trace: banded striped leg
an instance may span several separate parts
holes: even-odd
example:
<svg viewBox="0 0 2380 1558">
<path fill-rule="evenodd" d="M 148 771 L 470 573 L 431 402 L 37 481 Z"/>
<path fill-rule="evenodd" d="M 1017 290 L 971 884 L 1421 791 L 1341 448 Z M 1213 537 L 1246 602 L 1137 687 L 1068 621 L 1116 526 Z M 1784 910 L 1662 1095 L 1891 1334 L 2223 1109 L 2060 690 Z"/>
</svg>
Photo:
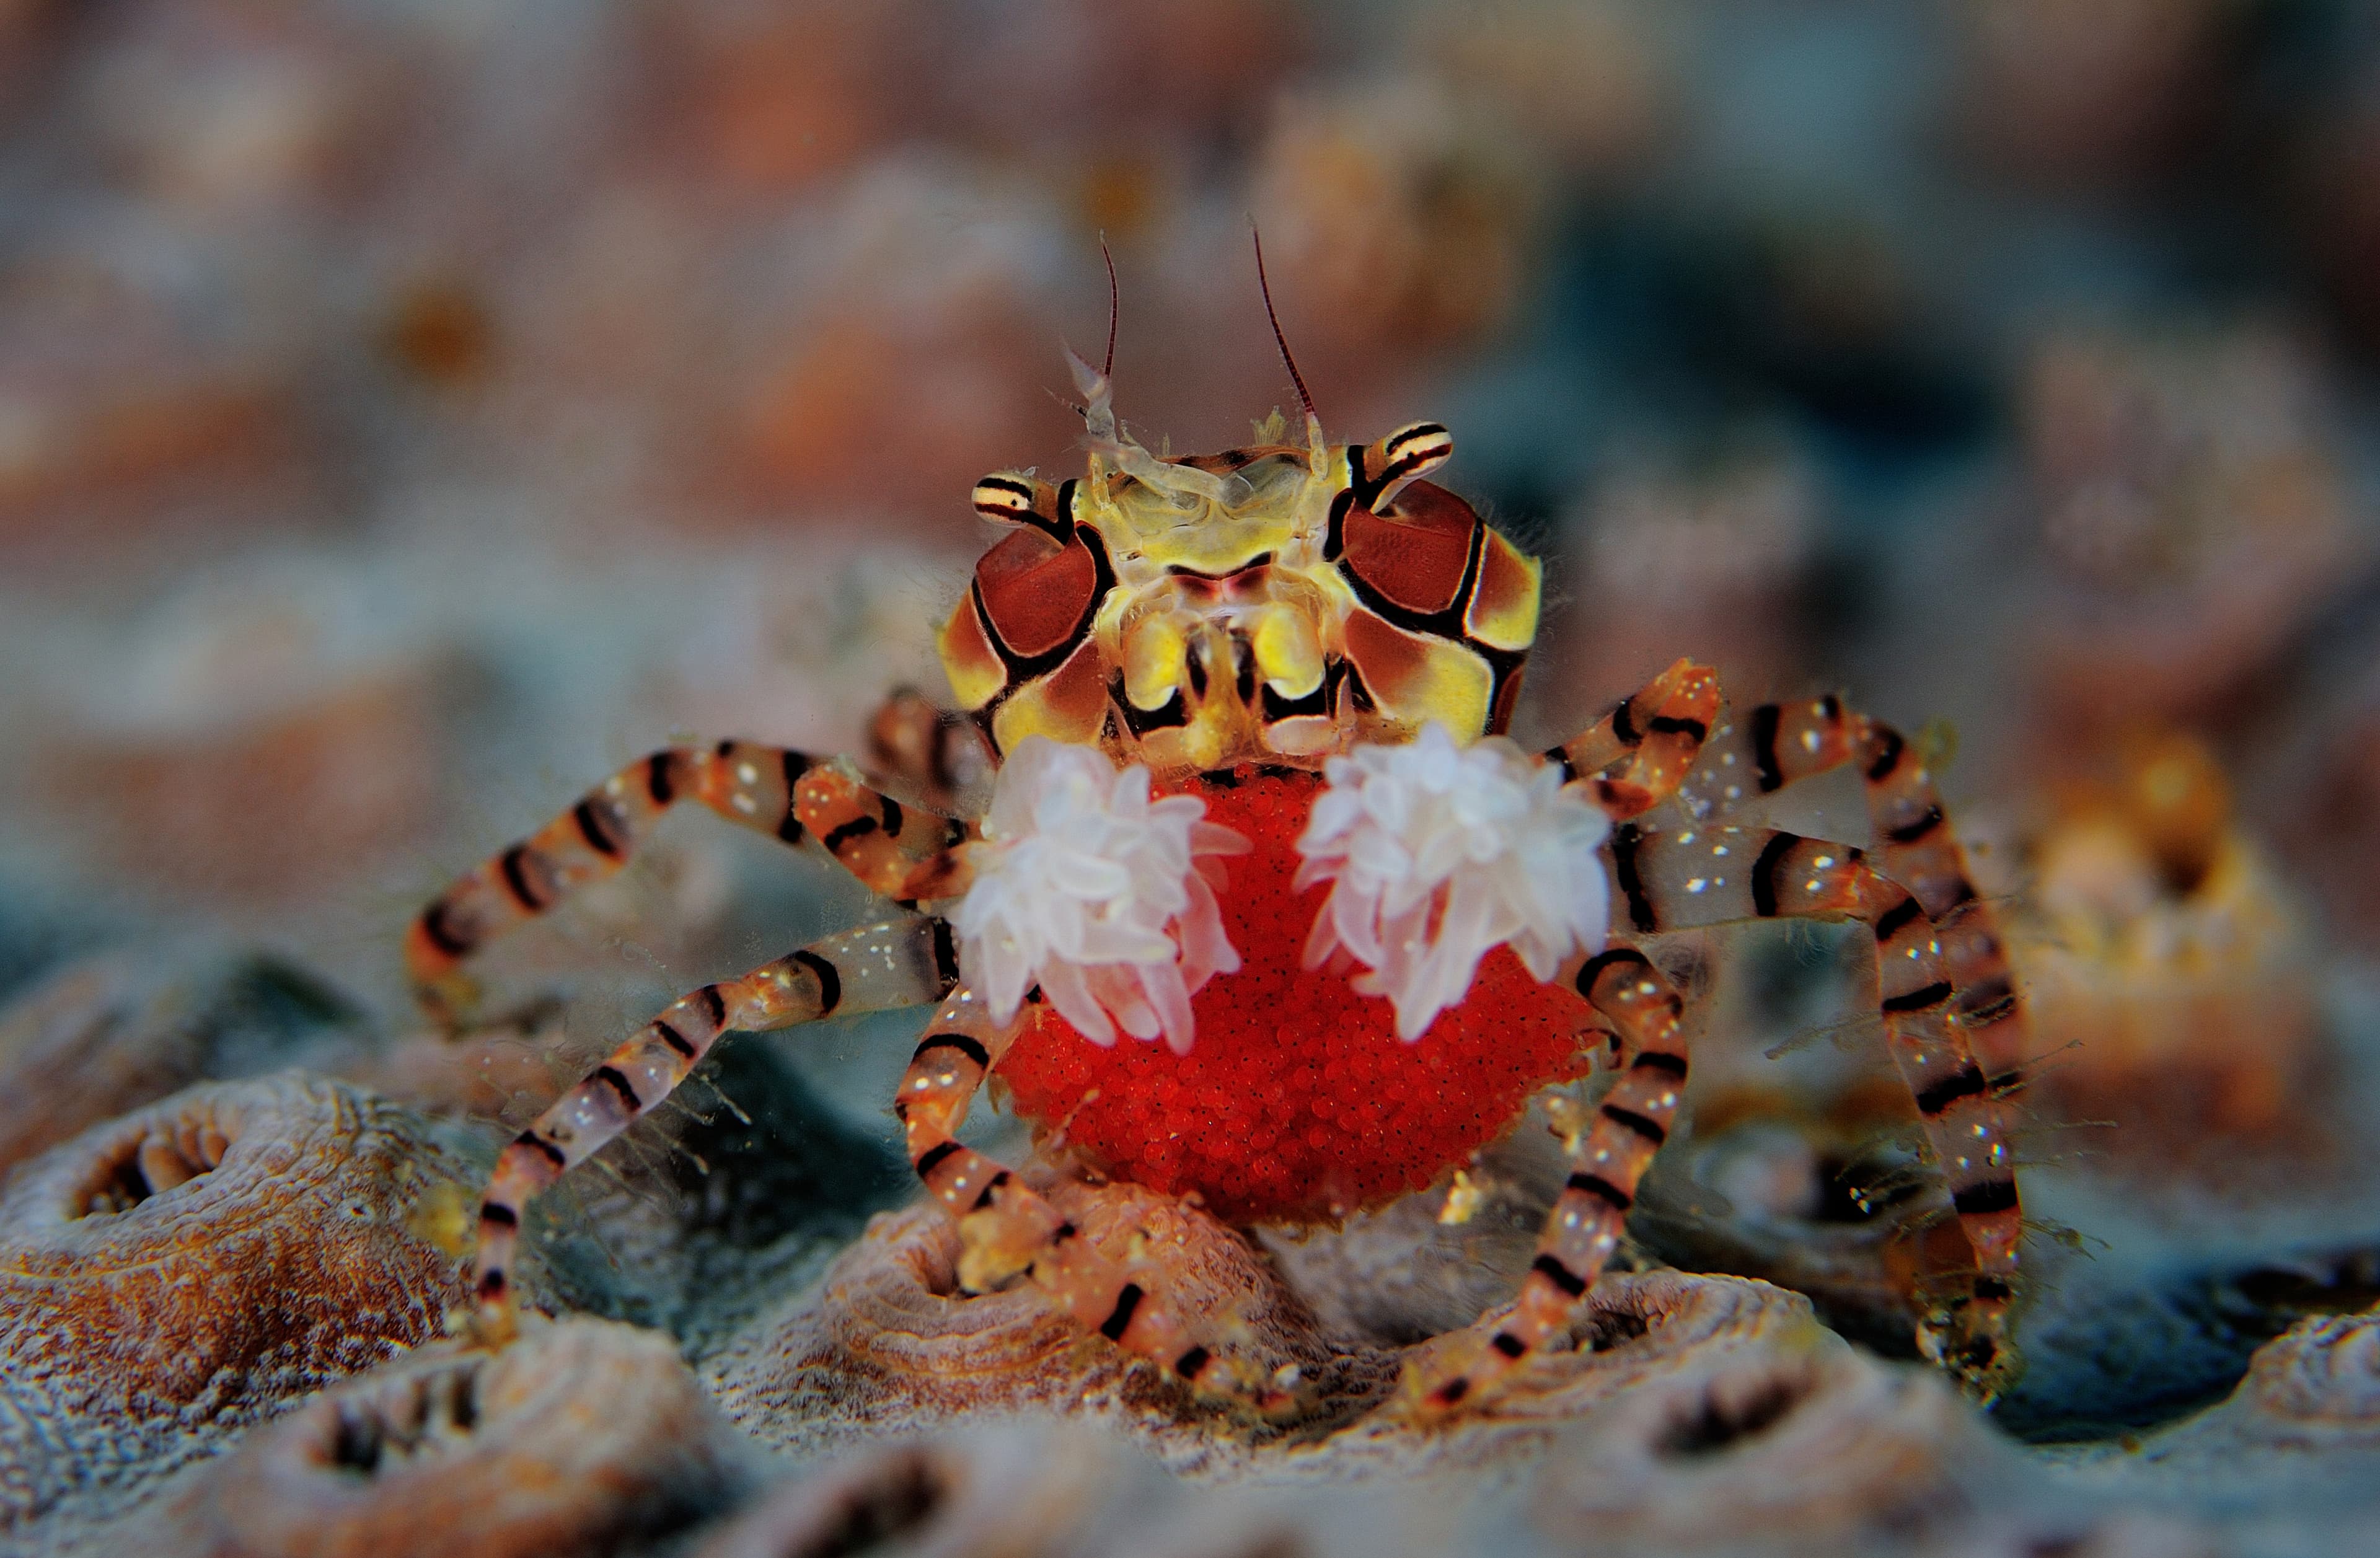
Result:
<svg viewBox="0 0 2380 1558">
<path fill-rule="evenodd" d="M 1622 823 L 1607 845 L 1618 901 L 1639 933 L 1770 918 L 1857 919 L 1870 924 L 1877 945 L 1877 1003 L 1890 1052 L 1916 1102 L 1931 1149 L 1949 1184 L 1952 1205 L 1974 1260 L 1974 1269 L 1920 1333 L 1919 1342 L 1980 1392 L 1995 1394 L 2013 1376 L 2017 1359 L 2002 1340 L 2019 1256 L 2021 1207 L 2003 1106 L 1985 1077 L 1961 1014 L 1968 1009 L 1933 924 L 1910 890 L 1870 868 L 1860 849 L 1779 831 L 1705 825 L 1663 834 Z"/>
<path fill-rule="evenodd" d="M 1406 1399 L 1426 1418 L 1484 1395 L 1526 1357 L 1566 1326 L 1572 1310 L 1597 1280 L 1621 1240 L 1638 1184 L 1669 1134 L 1683 1091 L 1689 1065 L 1684 1001 L 1667 978 L 1633 947 L 1620 945 L 1583 963 L 1573 978 L 1576 987 L 1619 1038 L 1626 1065 L 1589 1129 L 1566 1143 L 1571 1173 L 1540 1237 L 1536 1255 L 1512 1309 L 1499 1321 L 1484 1321 L 1437 1354 L 1429 1369 L 1408 1371 Z"/>
<path fill-rule="evenodd" d="M 620 870 L 669 807 L 690 800 L 735 823 L 795 845 L 814 834 L 868 885 L 897 898 L 919 899 L 956 890 L 957 862 L 945 852 L 966 835 L 962 826 L 936 817 L 931 827 L 905 826 L 903 809 L 844 772 L 795 750 L 725 740 L 708 748 L 673 747 L 653 753 L 613 775 L 529 837 L 508 847 L 453 883 L 417 916 L 407 932 L 406 955 L 409 974 L 426 1006 L 451 1020 L 468 1011 L 476 992 L 460 965 L 479 948 L 514 926 L 548 910 L 568 894 Z"/>
<path fill-rule="evenodd" d="M 968 824 L 930 812 L 914 817 L 893 798 L 869 787 L 842 765 L 820 765 L 804 773 L 795 786 L 796 814 L 802 828 L 815 835 L 845 870 L 874 892 L 905 907 L 963 894 L 972 878 L 960 847 L 973 835 Z"/>
<path fill-rule="evenodd" d="M 1712 737 L 1683 793 L 1689 810 L 1701 819 L 1715 818 L 1746 800 L 1851 762 L 1859 765 L 1884 873 L 1912 893 L 1935 924 L 1944 968 L 1960 993 L 1954 1016 L 1968 1035 L 1996 1090 L 2006 1091 L 2019 1081 L 2030 1041 L 2024 1006 L 2015 989 L 1995 913 L 1973 888 L 1963 851 L 1948 824 L 1947 810 L 1924 762 L 1894 729 L 1851 710 L 1832 695 L 1804 701 L 1758 706 Z"/>
<path fill-rule="evenodd" d="M 948 923 L 937 918 L 917 918 L 848 932 L 814 943 L 735 980 L 710 984 L 680 998 L 613 1051 L 588 1077 L 566 1092 L 501 1152 L 480 1208 L 475 1269 L 475 1334 L 486 1344 L 500 1345 L 513 1334 L 515 1299 L 509 1274 L 528 1201 L 671 1094 L 726 1031 L 783 1029 L 841 1013 L 881 1010 L 939 1000 L 956 984 L 958 957 Z"/>
<path fill-rule="evenodd" d="M 904 1125 L 910 1158 L 929 1193 L 958 1222 L 965 1251 L 958 1272 L 963 1289 L 990 1292 L 1022 1273 L 1075 1320 L 1132 1353 L 1149 1358 L 1195 1387 L 1274 1405 L 1226 1358 L 1207 1345 L 1131 1269 L 1099 1253 L 1058 1211 L 998 1162 L 953 1139 L 977 1091 L 1013 1041 L 1019 1022 L 996 1023 L 979 999 L 963 986 L 950 993 L 929 1025 L 900 1085 L 893 1110 Z"/>
<path fill-rule="evenodd" d="M 1716 671 L 1682 658 L 1586 731 L 1543 755 L 1563 772 L 1567 782 L 1585 782 L 1594 800 L 1618 822 L 1636 817 L 1674 794 L 1687 777 L 1719 712 L 1722 694 Z"/>
</svg>

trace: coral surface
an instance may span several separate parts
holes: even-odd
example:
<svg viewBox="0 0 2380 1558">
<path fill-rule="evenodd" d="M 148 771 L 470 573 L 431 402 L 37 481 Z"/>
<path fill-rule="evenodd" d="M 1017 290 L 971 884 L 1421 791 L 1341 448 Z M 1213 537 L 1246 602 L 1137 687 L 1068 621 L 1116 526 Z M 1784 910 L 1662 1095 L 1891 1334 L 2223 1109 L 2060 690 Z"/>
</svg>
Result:
<svg viewBox="0 0 2380 1558">
<path fill-rule="evenodd" d="M 440 1342 L 328 1391 L 245 1440 L 236 1452 L 196 1469 L 112 1540 L 138 1533 L 206 1558 L 504 1558 L 605 1550 L 682 1528 L 734 1496 L 742 1479 L 737 1444 L 662 1335 L 581 1318 L 530 1329 L 519 1345 L 494 1357 Z"/>
<path fill-rule="evenodd" d="M 18 1526 L 67 1499 L 98 1500 L 215 1446 L 231 1433 L 335 1379 L 368 1369 L 442 1333 L 446 1307 L 459 1296 L 460 1260 L 419 1215 L 461 1189 L 468 1165 L 441 1150 L 418 1119 L 383 1102 L 323 1079 L 288 1073 L 249 1083 L 202 1085 L 93 1128 L 18 1170 L 0 1195 L 0 1524 Z"/>
<path fill-rule="evenodd" d="M 1229 1451 L 1231 1431 L 1217 1439 L 1217 1411 L 1121 1355 L 1087 1345 L 1083 1333 L 1027 1288 L 966 1298 L 958 1292 L 959 1238 L 947 1221 L 927 1207 L 880 1216 L 813 1289 L 766 1313 L 711 1358 L 706 1371 L 729 1416 L 766 1441 L 796 1449 L 816 1448 L 858 1430 L 889 1435 L 984 1412 L 1090 1409 L 1117 1417 L 1178 1461 L 1195 1463 Z M 1377 1348 L 1338 1346 L 1244 1238 L 1172 1199 L 1122 1183 L 1108 1188 L 1062 1185 L 1052 1192 L 1097 1246 L 1119 1252 L 1137 1239 L 1170 1246 L 1184 1274 L 1173 1302 L 1228 1314 L 1236 1323 L 1239 1344 L 1269 1368 L 1289 1369 L 1312 1389 L 1318 1413 L 1339 1417 L 1385 1394 L 1395 1376 L 1395 1361 Z"/>
</svg>

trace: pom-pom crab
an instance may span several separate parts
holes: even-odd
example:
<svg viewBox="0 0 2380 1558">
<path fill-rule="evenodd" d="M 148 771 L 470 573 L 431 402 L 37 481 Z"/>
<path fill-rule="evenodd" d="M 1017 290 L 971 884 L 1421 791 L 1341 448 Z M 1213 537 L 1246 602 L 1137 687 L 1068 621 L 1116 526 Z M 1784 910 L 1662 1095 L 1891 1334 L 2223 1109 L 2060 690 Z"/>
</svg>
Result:
<svg viewBox="0 0 2380 1558">
<path fill-rule="evenodd" d="M 1504 736 L 1539 611 L 1540 566 L 1428 475 L 1453 452 L 1446 428 L 1425 421 L 1364 444 L 1329 444 L 1301 378 L 1302 444 L 1275 414 L 1248 448 L 1160 459 L 1116 421 L 1108 373 L 1075 359 L 1088 463 L 1072 481 L 998 472 L 976 485 L 973 506 L 1010 532 L 985 554 L 940 639 L 956 700 L 1001 766 L 982 817 L 944 816 L 874 788 L 852 763 L 745 741 L 666 748 L 627 767 L 431 902 L 409 930 L 410 970 L 433 1003 L 467 998 L 462 963 L 501 931 L 624 863 L 662 811 L 684 800 L 795 846 L 814 842 L 899 912 L 675 1000 L 504 1150 L 480 1210 L 474 1328 L 492 1343 L 512 1333 L 514 1254 L 528 1201 L 668 1096 L 723 1035 L 908 1004 L 935 1006 L 893 1104 L 925 1190 L 960 1224 L 969 1291 L 1028 1280 L 1085 1327 L 1202 1389 L 1265 1397 L 1272 1387 L 1232 1356 L 1223 1322 L 1169 1304 L 1160 1251 L 1120 1260 L 1096 1250 L 1018 1175 L 954 1138 L 975 1092 L 997 1072 L 1019 1112 L 1113 1175 L 1199 1199 L 1230 1221 L 1326 1222 L 1425 1187 L 1511 1126 L 1536 1090 L 1607 1063 L 1617 1075 L 1595 1111 L 1562 1114 L 1569 1173 L 1518 1297 L 1415 1369 L 1406 1400 L 1425 1415 L 1478 1401 L 1565 1322 L 1619 1246 L 1639 1180 L 1671 1129 L 1689 1069 L 1689 1002 L 1639 943 L 1662 932 L 1763 918 L 1857 919 L 1874 931 L 1877 1011 L 1949 1187 L 1973 1264 L 1929 1296 L 1919 1341 L 1982 1394 L 2014 1369 L 2004 1327 L 2015 1287 L 2021 1213 L 2001 1098 L 2022 1050 L 2022 1016 L 1990 908 L 1975 895 L 1922 757 L 1895 732 L 1830 697 L 1759 708 L 1724 726 L 1717 674 L 1682 659 L 1573 739 L 1532 754 Z M 1876 851 L 1725 821 L 1735 805 L 1847 763 L 1859 770 L 1877 836 Z M 929 709 L 886 746 L 930 767 L 943 753 Z"/>
</svg>

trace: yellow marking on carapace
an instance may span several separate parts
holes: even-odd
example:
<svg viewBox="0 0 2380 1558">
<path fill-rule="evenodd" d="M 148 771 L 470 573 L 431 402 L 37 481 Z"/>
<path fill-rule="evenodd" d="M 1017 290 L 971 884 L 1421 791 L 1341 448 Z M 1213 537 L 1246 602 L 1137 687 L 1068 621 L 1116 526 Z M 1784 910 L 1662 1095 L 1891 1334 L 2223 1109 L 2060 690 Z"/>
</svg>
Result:
<svg viewBox="0 0 2380 1558">
<path fill-rule="evenodd" d="M 1115 426 L 1100 380 L 1086 421 L 1094 432 L 1085 477 L 1060 486 L 1017 472 L 990 476 L 978 490 L 978 512 L 1038 532 L 994 548 L 942 631 L 940 646 L 961 707 L 976 714 L 1002 752 L 1030 735 L 1105 745 L 1114 756 L 1171 773 L 1257 760 L 1312 764 L 1356 741 L 1402 741 L 1433 720 L 1467 741 L 1508 717 L 1521 657 L 1536 635 L 1541 590 L 1540 566 L 1483 524 L 1464 501 L 1417 478 L 1451 454 L 1451 439 L 1437 424 L 1420 424 L 1363 447 L 1266 444 L 1220 454 L 1161 460 Z M 1064 636 L 1082 579 L 1099 580 L 1092 610 Z"/>
</svg>

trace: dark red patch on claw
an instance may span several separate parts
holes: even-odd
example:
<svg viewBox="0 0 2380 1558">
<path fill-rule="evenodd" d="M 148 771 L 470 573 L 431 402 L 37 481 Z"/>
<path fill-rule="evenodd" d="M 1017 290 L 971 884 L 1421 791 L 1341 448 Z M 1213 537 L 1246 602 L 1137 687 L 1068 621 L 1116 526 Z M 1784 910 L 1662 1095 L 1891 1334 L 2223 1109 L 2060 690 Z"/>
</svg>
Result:
<svg viewBox="0 0 2380 1558">
<path fill-rule="evenodd" d="M 977 587 L 992 628 L 1014 655 L 1027 661 L 1066 647 L 1076 636 L 1099 595 L 1097 561 L 1079 539 L 1062 545 L 1038 529 L 1018 529 L 994 546 L 977 565 Z"/>
<path fill-rule="evenodd" d="M 1344 566 L 1397 607 L 1419 615 L 1436 615 L 1454 603 L 1466 576 L 1477 520 L 1470 506 L 1453 494 L 1428 482 L 1416 481 L 1404 489 L 1385 517 L 1356 508 L 1347 513 L 1343 524 Z"/>
<path fill-rule="evenodd" d="M 1236 785 L 1182 785 L 1208 800 L 1209 819 L 1249 836 L 1255 852 L 1227 858 L 1231 885 L 1220 895 L 1223 921 L 1245 963 L 1240 973 L 1216 978 L 1193 1000 L 1198 1035 L 1188 1056 L 1125 1037 L 1106 1050 L 1087 1041 L 1048 1006 L 1038 1006 L 999 1069 L 1019 1111 L 1087 1152 L 1112 1174 L 1168 1193 L 1197 1193 L 1216 1214 L 1231 1221 L 1327 1221 L 1420 1188 L 1507 1128 L 1540 1085 L 1583 1073 L 1591 1058 L 1580 1038 L 1589 1009 L 1568 987 L 1536 983 L 1505 947 L 1486 958 L 1465 1003 L 1441 1015 L 1416 1044 L 1397 1040 L 1390 1002 L 1355 993 L 1346 971 L 1304 970 L 1299 958 L 1327 886 L 1291 892 L 1299 858 L 1294 847 L 1319 782 L 1310 773 L 1259 774 L 1242 769 Z"/>
</svg>

